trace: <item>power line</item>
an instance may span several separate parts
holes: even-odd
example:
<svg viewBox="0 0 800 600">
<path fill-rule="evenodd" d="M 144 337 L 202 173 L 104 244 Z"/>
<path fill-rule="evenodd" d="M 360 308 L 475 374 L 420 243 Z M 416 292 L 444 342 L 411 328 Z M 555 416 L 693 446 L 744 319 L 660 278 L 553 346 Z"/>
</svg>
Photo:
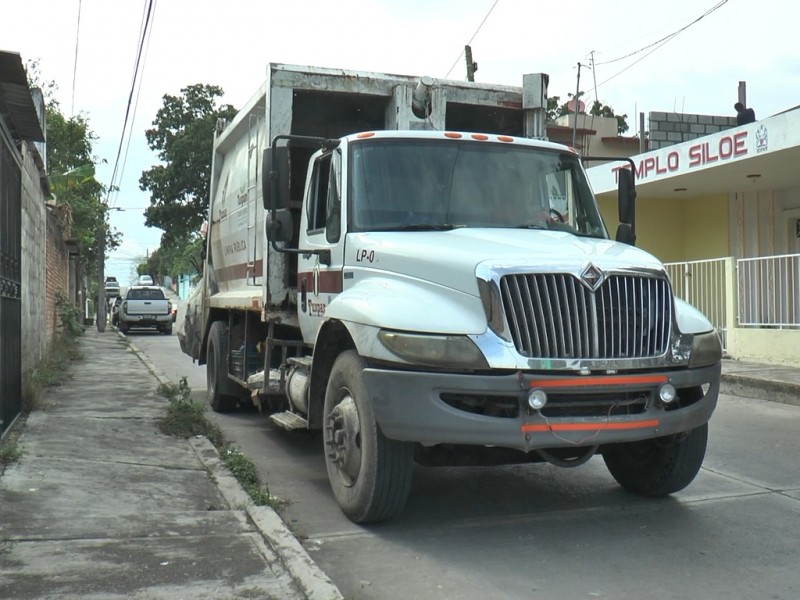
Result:
<svg viewBox="0 0 800 600">
<path fill-rule="evenodd" d="M 128 99 L 126 109 L 122 132 L 115 161 L 110 184 L 109 184 L 106 197 L 106 204 L 108 205 L 110 196 L 115 183 L 123 147 L 132 105 L 135 88 L 140 75 L 140 68 L 145 42 L 152 19 L 155 0 L 148 0 L 145 15 L 138 46 L 132 81 Z"/>
<path fill-rule="evenodd" d="M 154 14 L 153 10 L 153 16 L 150 20 L 149 27 L 146 32 L 146 38 L 142 63 L 141 71 L 143 74 L 149 46 L 150 33 L 152 29 Z M 120 173 L 119 180 L 122 181 L 124 175 L 127 159 L 132 138 L 130 130 Z M 133 116 L 131 120 L 131 131 L 135 122 L 135 117 L 138 107 L 138 103 L 141 90 L 141 79 L 140 77 L 133 109 Z M 114 201 L 116 204 L 116 196 Z"/>
<path fill-rule="evenodd" d="M 688 24 L 680 28 L 674 32 L 636 51 L 622 57 L 608 61 L 595 63 L 599 66 L 613 63 L 635 55 L 645 50 L 649 49 L 651 50 L 637 60 L 622 69 L 596 86 L 597 87 L 601 86 L 617 77 L 643 60 L 684 31 L 704 18 L 722 7 L 729 0 L 721 0 L 719 2 L 697 18 Z"/>
<path fill-rule="evenodd" d="M 500 0 L 496 0 L 491 7 L 466 45 L 469 46 L 477 35 L 496 6 Z M 462 50 L 451 67 L 443 78 L 446 79 L 450 74 L 459 62 L 464 54 L 464 50 Z"/>
<path fill-rule="evenodd" d="M 74 106 L 76 83 L 76 75 L 77 71 L 78 55 L 80 31 L 81 9 L 81 0 L 78 0 L 78 10 L 76 31 L 75 50 L 73 70 L 72 88 L 71 103 L 70 116 L 74 117 Z"/>
<path fill-rule="evenodd" d="M 722 0 L 691 22 L 675 31 L 635 51 L 620 57 L 607 61 L 596 63 L 598 66 L 615 63 L 640 53 L 650 48 L 668 41 L 672 39 L 690 27 L 717 10 L 729 1 L 727 0 Z"/>
</svg>

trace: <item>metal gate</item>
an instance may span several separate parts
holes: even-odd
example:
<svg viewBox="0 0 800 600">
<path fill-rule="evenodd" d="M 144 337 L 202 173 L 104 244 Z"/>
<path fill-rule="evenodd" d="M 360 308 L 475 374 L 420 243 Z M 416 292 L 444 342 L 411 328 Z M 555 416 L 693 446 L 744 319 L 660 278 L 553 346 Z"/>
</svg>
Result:
<svg viewBox="0 0 800 600">
<path fill-rule="evenodd" d="M 21 267 L 21 176 L 20 167 L 15 159 L 14 151 L 0 136 L 0 437 L 9 428 L 21 411 Z"/>
</svg>

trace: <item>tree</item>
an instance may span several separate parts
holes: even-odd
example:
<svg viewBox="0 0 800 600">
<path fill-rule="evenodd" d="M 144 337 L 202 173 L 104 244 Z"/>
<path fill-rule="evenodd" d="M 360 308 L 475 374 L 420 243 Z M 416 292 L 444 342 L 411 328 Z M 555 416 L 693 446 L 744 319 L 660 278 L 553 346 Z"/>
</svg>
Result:
<svg viewBox="0 0 800 600">
<path fill-rule="evenodd" d="M 91 275 L 96 272 L 97 258 L 97 233 L 102 229 L 105 233 L 106 250 L 110 251 L 119 246 L 121 234 L 108 226 L 107 207 L 102 199 L 107 188 L 94 178 L 95 166 L 99 160 L 92 152 L 93 144 L 96 137 L 89 127 L 88 119 L 82 114 L 67 119 L 61 112 L 57 102 L 51 101 L 46 107 L 47 130 L 47 155 L 48 179 L 57 205 L 67 207 L 68 225 L 71 234 L 77 241 L 86 272 Z"/>
<path fill-rule="evenodd" d="M 162 245 L 137 265 L 137 275 L 152 274 L 160 281 L 163 281 L 163 277 L 168 274 L 175 282 L 181 274 L 192 274 L 198 270 L 198 262 L 205 240 L 198 234 L 193 240 L 180 242 L 170 246 Z"/>
<path fill-rule="evenodd" d="M 223 95 L 223 89 L 214 85 L 196 84 L 182 89 L 180 96 L 166 95 L 153 123 L 153 128 L 146 131 L 148 144 L 162 162 L 143 172 L 140 181 L 140 189 L 150 192 L 150 206 L 145 210 L 146 225 L 163 229 L 162 246 L 170 248 L 191 242 L 208 214 L 211 161 L 214 129 L 218 118 L 230 119 L 238 112 L 230 105 L 217 106 L 217 99 Z"/>
<path fill-rule="evenodd" d="M 588 114 L 595 116 L 607 117 L 611 117 L 616 119 L 618 123 L 617 130 L 618 134 L 622 134 L 629 130 L 627 122 L 627 114 L 620 115 L 616 115 L 612 107 L 595 100 L 592 105 Z M 547 114 L 547 121 L 550 122 L 561 116 L 567 115 L 572 112 L 568 107 L 569 101 L 560 105 L 560 96 L 548 97 Z M 575 98 L 575 94 L 569 93 L 568 96 L 571 99 Z M 577 96 L 579 99 L 585 92 L 581 92 Z"/>
</svg>

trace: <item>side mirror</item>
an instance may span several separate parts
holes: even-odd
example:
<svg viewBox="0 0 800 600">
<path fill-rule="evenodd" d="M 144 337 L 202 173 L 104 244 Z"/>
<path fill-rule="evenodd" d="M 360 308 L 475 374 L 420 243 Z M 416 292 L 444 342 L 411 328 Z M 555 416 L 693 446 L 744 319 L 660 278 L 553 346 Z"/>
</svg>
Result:
<svg viewBox="0 0 800 600">
<path fill-rule="evenodd" d="M 287 209 L 280 209 L 273 211 L 268 211 L 265 216 L 265 227 L 267 240 L 271 242 L 288 242 L 292 239 L 294 227 L 292 213 Z"/>
<path fill-rule="evenodd" d="M 280 146 L 265 149 L 262 162 L 262 196 L 264 208 L 269 210 L 273 208 L 280 209 L 288 208 L 289 203 L 290 170 L 288 146 Z"/>
<path fill-rule="evenodd" d="M 620 169 L 618 172 L 618 199 L 619 223 L 627 223 L 633 225 L 635 218 L 635 201 L 636 195 L 633 172 L 629 169 Z"/>
<path fill-rule="evenodd" d="M 631 225 L 627 223 L 619 223 L 617 228 L 615 240 L 619 242 L 624 243 L 630 245 L 635 245 L 636 238 L 635 234 Z"/>
</svg>

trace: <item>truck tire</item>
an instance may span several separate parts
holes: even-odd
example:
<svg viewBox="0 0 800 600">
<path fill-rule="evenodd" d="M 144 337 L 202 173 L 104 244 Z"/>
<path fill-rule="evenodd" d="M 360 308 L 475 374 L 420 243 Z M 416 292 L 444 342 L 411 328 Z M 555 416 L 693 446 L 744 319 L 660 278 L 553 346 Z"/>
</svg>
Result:
<svg viewBox="0 0 800 600">
<path fill-rule="evenodd" d="M 161 329 L 161 332 L 167 335 L 171 335 L 172 333 L 172 325 L 170 324 Z"/>
<path fill-rule="evenodd" d="M 375 420 L 371 402 L 367 395 L 362 376 L 365 362 L 353 349 L 343 353 L 335 360 L 325 393 L 323 435 L 326 466 L 333 493 L 342 511 L 355 523 L 379 522 L 396 516 L 404 508 L 411 484 L 413 465 L 413 444 L 386 439 Z"/>
<path fill-rule="evenodd" d="M 654 497 L 667 495 L 681 490 L 690 484 L 698 473 L 703 461 L 707 443 L 708 425 L 704 424 L 687 433 L 636 442 L 611 445 L 603 450 L 603 457 L 608 469 L 617 482 L 627 490 L 641 495 Z"/>
<path fill-rule="evenodd" d="M 208 340 L 206 362 L 208 400 L 214 412 L 228 412 L 236 408 L 238 401 L 238 397 L 227 392 L 227 366 L 228 348 L 227 325 L 217 320 L 211 326 Z"/>
<path fill-rule="evenodd" d="M 118 327 L 118 329 L 123 335 L 127 335 L 129 331 L 129 327 L 127 325 L 120 323 Z"/>
</svg>

